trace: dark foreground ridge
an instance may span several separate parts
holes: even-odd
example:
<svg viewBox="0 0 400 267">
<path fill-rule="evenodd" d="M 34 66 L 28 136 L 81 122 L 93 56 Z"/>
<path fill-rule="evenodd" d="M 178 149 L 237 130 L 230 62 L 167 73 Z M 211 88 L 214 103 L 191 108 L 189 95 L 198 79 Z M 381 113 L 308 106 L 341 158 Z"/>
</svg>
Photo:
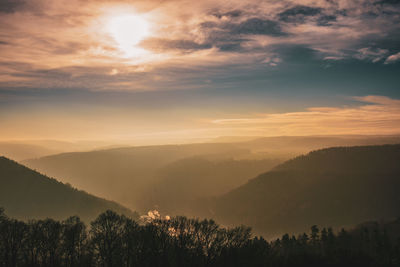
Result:
<svg viewBox="0 0 400 267">
<path fill-rule="evenodd" d="M 267 241 L 261 237 L 252 237 L 250 228 L 243 226 L 228 229 L 220 227 L 212 220 L 189 219 L 185 217 L 176 217 L 169 220 L 155 220 L 142 224 L 112 211 L 105 211 L 93 221 L 88 229 L 78 217 L 73 217 L 61 222 L 50 219 L 31 221 L 27 223 L 9 218 L 0 210 L 0 267 L 31 266 L 105 266 L 109 267 L 148 266 L 255 266 L 370 266 L 400 266 L 400 220 L 389 223 L 367 223 L 349 231 L 343 230 L 336 234 L 329 228 L 320 230 L 316 225 L 312 226 L 309 234 L 304 233 L 295 237 L 287 234 L 274 241 Z"/>
<path fill-rule="evenodd" d="M 83 220 L 88 222 L 94 219 L 101 213 L 109 209 L 111 209 L 128 216 L 134 217 L 136 214 L 124 207 L 112 201 L 106 200 L 76 189 L 68 185 L 48 177 L 4 157 L 0 157 L 0 206 L 5 207 L 9 215 L 15 218 L 24 220 L 45 218 L 49 217 L 57 219 L 63 219 L 74 214 L 80 216 Z"/>
<path fill-rule="evenodd" d="M 392 145 L 348 147 L 335 147 L 315 151 L 303 156 L 296 157 L 253 179 L 246 184 L 218 198 L 216 202 L 216 219 L 220 222 L 226 224 L 243 224 L 252 226 L 255 232 L 260 233 L 264 236 L 305 231 L 313 224 L 334 227 L 351 226 L 368 220 L 393 220 L 399 216 L 400 196 L 399 192 L 400 184 L 400 144 Z"/>
</svg>

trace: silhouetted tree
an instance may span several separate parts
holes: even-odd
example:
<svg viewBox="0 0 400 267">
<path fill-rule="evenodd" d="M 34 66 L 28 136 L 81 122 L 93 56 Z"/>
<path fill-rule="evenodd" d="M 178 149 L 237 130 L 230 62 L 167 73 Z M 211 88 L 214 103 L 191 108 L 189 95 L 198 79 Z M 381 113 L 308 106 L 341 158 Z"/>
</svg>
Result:
<svg viewBox="0 0 400 267">
<path fill-rule="evenodd" d="M 107 211 L 101 214 L 96 220 L 91 223 L 91 228 L 90 232 L 91 236 L 91 243 L 95 258 L 97 262 L 102 266 L 112 267 L 113 266 L 122 266 L 122 237 L 124 230 L 124 226 L 126 221 L 125 217 L 117 214 L 111 210 L 107 210 Z"/>
<path fill-rule="evenodd" d="M 41 260 L 43 266 L 58 266 L 60 258 L 61 252 L 61 238 L 62 230 L 61 223 L 50 219 L 41 220 L 37 222 L 39 229 L 39 256 Z"/>
<path fill-rule="evenodd" d="M 86 228 L 85 224 L 81 221 L 79 217 L 74 216 L 69 218 L 62 223 L 62 241 L 63 239 L 62 248 L 65 266 L 83 266 L 85 258 L 85 253 L 87 249 L 87 237 Z"/>
<path fill-rule="evenodd" d="M 39 253 L 41 245 L 41 230 L 39 224 L 35 221 L 30 221 L 28 224 L 28 229 L 26 242 L 25 243 L 23 255 L 27 266 L 39 266 L 40 264 Z"/>
<path fill-rule="evenodd" d="M 17 266 L 17 262 L 19 261 L 20 250 L 21 252 L 23 244 L 25 238 L 27 226 L 22 222 L 12 219 L 8 219 L 6 218 L 2 220 L 0 233 L 1 242 L 2 258 L 3 265 L 8 267 L 13 267 Z"/>
<path fill-rule="evenodd" d="M 185 217 L 176 217 L 169 220 L 155 219 L 143 225 L 109 210 L 101 214 L 92 224 L 88 235 L 85 224 L 77 217 L 71 217 L 61 223 L 50 219 L 33 221 L 26 223 L 8 218 L 0 208 L 0 267 L 70 267 L 74 266 L 87 267 L 107 267 L 111 266 L 126 267 L 138 266 L 145 267 L 179 267 L 183 266 L 206 267 L 239 267 L 243 266 L 266 267 L 324 266 L 335 267 L 352 266 L 375 267 L 394 267 L 400 264 L 400 220 L 389 226 L 376 223 L 358 227 L 350 231 L 342 230 L 336 235 L 331 228 L 324 228 L 320 231 L 316 225 L 312 226 L 310 237 L 305 233 L 297 236 L 286 234 L 270 243 L 261 237 L 252 238 L 250 228 L 243 226 L 232 228 L 221 227 L 212 220 L 189 219 Z"/>
</svg>

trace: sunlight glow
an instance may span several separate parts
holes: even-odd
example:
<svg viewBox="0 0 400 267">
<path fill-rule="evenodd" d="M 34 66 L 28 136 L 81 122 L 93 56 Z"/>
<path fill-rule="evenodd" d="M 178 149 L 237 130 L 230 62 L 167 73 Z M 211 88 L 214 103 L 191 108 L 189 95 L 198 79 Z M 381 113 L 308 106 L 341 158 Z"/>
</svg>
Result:
<svg viewBox="0 0 400 267">
<path fill-rule="evenodd" d="M 106 27 L 108 32 L 115 41 L 120 49 L 126 56 L 131 57 L 135 57 L 140 56 L 146 53 L 146 50 L 137 46 L 141 41 L 150 35 L 149 24 L 144 18 L 135 14 L 127 14 L 111 17 Z"/>
</svg>

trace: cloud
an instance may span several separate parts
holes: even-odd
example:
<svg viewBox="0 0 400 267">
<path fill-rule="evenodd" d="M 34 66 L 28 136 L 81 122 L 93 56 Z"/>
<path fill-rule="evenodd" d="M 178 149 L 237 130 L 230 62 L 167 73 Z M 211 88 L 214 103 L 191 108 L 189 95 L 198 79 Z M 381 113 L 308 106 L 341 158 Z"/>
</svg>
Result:
<svg viewBox="0 0 400 267">
<path fill-rule="evenodd" d="M 283 113 L 259 114 L 249 117 L 238 118 L 220 119 L 213 120 L 211 123 L 223 126 L 256 132 L 263 132 L 267 135 L 299 135 L 322 134 L 400 134 L 400 100 L 381 96 L 366 96 L 364 97 L 354 97 L 354 99 L 363 103 L 362 105 L 351 107 L 312 107 L 304 111 Z"/>
<path fill-rule="evenodd" d="M 254 44 L 254 36 L 267 36 L 275 38 L 283 37 L 287 35 L 281 28 L 280 24 L 276 21 L 268 19 L 263 19 L 255 17 L 248 18 L 243 14 L 244 20 L 238 21 L 236 16 L 225 19 L 223 15 L 218 21 L 206 21 L 201 23 L 199 30 L 203 38 L 203 43 L 216 47 L 222 52 L 231 51 L 251 53 L 251 44 Z"/>
<path fill-rule="evenodd" d="M 399 61 L 400 59 L 400 52 L 397 53 L 392 55 L 391 55 L 385 60 L 385 64 L 393 63 Z"/>
<path fill-rule="evenodd" d="M 212 13 L 215 16 L 220 19 L 224 18 L 225 17 L 232 18 L 236 18 L 241 16 L 242 14 L 243 16 L 243 11 L 239 10 L 230 10 L 232 11 L 222 12 L 217 11 Z"/>
<path fill-rule="evenodd" d="M 279 56 L 275 55 L 271 55 L 271 56 L 266 57 L 262 62 L 274 67 L 278 65 L 278 64 L 282 62 L 282 60 Z"/>
<path fill-rule="evenodd" d="M 323 15 L 318 18 L 317 23 L 320 26 L 328 26 L 332 25 L 332 22 L 336 22 L 337 20 L 337 16 L 335 15 Z"/>
<path fill-rule="evenodd" d="M 0 13 L 13 13 L 17 11 L 22 7 L 24 6 L 25 2 L 25 0 L 2 0 L 0 3 Z"/>
<path fill-rule="evenodd" d="M 316 7 L 301 5 L 296 5 L 281 12 L 277 14 L 279 20 L 287 23 L 291 23 L 304 24 L 308 22 L 315 23 L 319 26 L 331 26 L 333 22 L 336 22 L 339 15 L 343 15 L 343 11 L 335 10 L 325 10 L 325 8 L 320 7 Z"/>
<path fill-rule="evenodd" d="M 146 49 L 158 52 L 163 52 L 169 50 L 185 52 L 192 52 L 192 51 L 208 49 L 212 48 L 212 45 L 208 43 L 202 43 L 204 44 L 197 43 L 191 40 L 175 40 L 156 38 L 148 38 L 150 39 L 146 39 L 140 43 L 140 46 L 145 48 Z"/>
<path fill-rule="evenodd" d="M 341 60 L 344 58 L 340 56 L 328 56 L 323 58 L 325 59 L 323 60 L 333 60 L 334 61 Z"/>
<path fill-rule="evenodd" d="M 289 22 L 296 22 L 296 23 L 305 21 L 306 17 L 315 16 L 321 13 L 322 9 L 323 8 L 315 7 L 311 7 L 302 5 L 299 5 L 289 8 L 282 12 L 278 14 L 278 16 L 282 21 Z"/>
<path fill-rule="evenodd" d="M 279 24 L 275 21 L 263 19 L 255 18 L 250 18 L 238 24 L 232 24 L 226 27 L 226 28 L 230 29 L 230 33 L 233 34 L 242 34 L 259 35 L 282 36 L 287 35 L 282 30 Z"/>
<path fill-rule="evenodd" d="M 0 55 L 1 87 L 38 87 L 71 88 L 86 87 L 92 83 L 100 87 L 99 78 L 103 84 L 102 89 L 119 90 L 124 83 L 131 90 L 142 90 L 143 86 L 129 82 L 129 72 L 135 82 L 138 71 L 149 73 L 148 77 L 168 77 L 169 81 L 178 83 L 186 77 L 181 77 L 182 69 L 196 71 L 195 75 L 217 66 L 228 71 L 233 63 L 244 69 L 259 67 L 260 71 L 267 64 L 258 64 L 273 54 L 287 64 L 294 63 L 313 64 L 319 60 L 321 70 L 325 64 L 324 60 L 330 59 L 332 64 L 336 64 L 333 59 L 355 59 L 363 62 L 388 63 L 395 62 L 399 38 L 400 25 L 396 23 L 400 10 L 400 6 L 394 1 L 327 1 L 323 0 L 281 1 L 245 1 L 233 0 L 228 2 L 207 0 L 194 2 L 186 0 L 150 1 L 68 0 L 51 1 L 39 0 L 3 0 L 0 5 L 2 31 Z M 138 57 L 127 58 L 107 31 L 105 25 L 110 17 L 121 12 L 133 12 L 145 17 L 151 26 L 151 35 L 140 44 L 147 52 Z M 118 69 L 118 73 L 100 78 L 100 75 L 112 73 L 112 69 Z M 278 69 L 285 65 L 278 62 L 269 62 Z M 176 7 L 190 5 L 188 10 Z M 62 74 L 73 78 L 62 80 Z M 21 64 L 30 68 L 18 68 Z M 100 71 L 97 76 L 94 71 Z"/>
<path fill-rule="evenodd" d="M 388 52 L 388 50 L 387 49 L 375 48 L 376 49 L 372 48 L 366 47 L 358 50 L 358 53 L 353 56 L 356 58 L 362 60 L 366 60 L 371 61 L 374 63 L 375 63 L 383 59 Z"/>
<path fill-rule="evenodd" d="M 352 98 L 355 99 L 355 100 L 366 103 L 376 104 L 384 106 L 391 107 L 400 108 L 400 100 L 396 99 L 392 99 L 388 97 L 383 96 L 369 95 L 370 96 L 354 97 Z"/>
</svg>

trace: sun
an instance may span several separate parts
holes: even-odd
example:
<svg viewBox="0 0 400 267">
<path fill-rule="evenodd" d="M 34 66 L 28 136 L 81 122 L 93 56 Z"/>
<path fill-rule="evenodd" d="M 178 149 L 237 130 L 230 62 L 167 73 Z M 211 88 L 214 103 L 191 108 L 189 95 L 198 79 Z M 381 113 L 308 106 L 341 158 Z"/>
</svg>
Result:
<svg viewBox="0 0 400 267">
<path fill-rule="evenodd" d="M 110 35 L 114 40 L 121 51 L 127 56 L 131 57 L 138 56 L 142 55 L 145 51 L 144 49 L 137 46 L 141 41 L 150 35 L 149 24 L 146 19 L 138 15 L 134 14 L 125 14 L 111 17 L 108 22 L 106 26 L 107 30 Z"/>
</svg>

